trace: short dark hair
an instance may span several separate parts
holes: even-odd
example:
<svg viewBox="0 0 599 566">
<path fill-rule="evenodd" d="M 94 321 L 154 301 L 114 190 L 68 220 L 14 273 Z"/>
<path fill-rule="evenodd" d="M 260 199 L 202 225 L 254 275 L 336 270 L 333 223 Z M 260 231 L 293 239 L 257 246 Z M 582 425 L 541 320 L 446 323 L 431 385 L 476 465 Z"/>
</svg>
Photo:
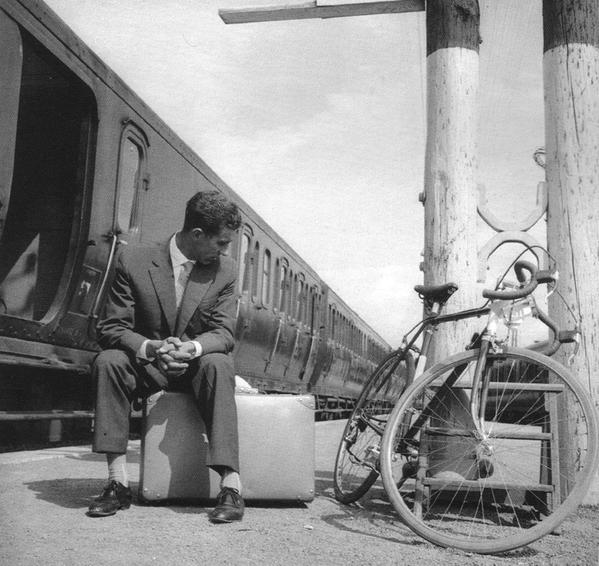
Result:
<svg viewBox="0 0 599 566">
<path fill-rule="evenodd" d="M 200 228 L 206 235 L 213 236 L 217 234 L 225 227 L 235 231 L 238 230 L 241 224 L 241 217 L 237 205 L 228 199 L 218 191 L 214 190 L 210 191 L 201 191 L 197 193 L 187 202 L 184 222 L 183 231 L 190 231 L 196 228 Z"/>
</svg>

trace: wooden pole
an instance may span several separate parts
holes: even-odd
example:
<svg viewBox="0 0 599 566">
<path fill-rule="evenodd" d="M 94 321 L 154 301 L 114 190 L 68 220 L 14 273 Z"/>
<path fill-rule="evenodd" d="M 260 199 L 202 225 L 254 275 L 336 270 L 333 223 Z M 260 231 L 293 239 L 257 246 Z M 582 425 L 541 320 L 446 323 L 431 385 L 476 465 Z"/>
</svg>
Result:
<svg viewBox="0 0 599 566">
<path fill-rule="evenodd" d="M 427 132 L 424 189 L 425 223 L 424 284 L 437 284 L 453 280 L 461 288 L 451 300 L 451 311 L 474 307 L 481 301 L 477 290 L 477 225 L 476 157 L 478 76 L 479 70 L 479 28 L 480 14 L 477 0 L 428 0 L 426 8 L 427 34 Z M 450 353 L 462 350 L 469 341 L 471 333 L 466 323 L 462 322 L 440 328 L 434 342 L 433 362 Z"/>
<path fill-rule="evenodd" d="M 593 398 L 596 406 L 599 402 L 599 294 L 597 287 L 599 280 L 599 2 L 595 0 L 543 0 L 544 35 L 544 80 L 545 84 L 546 176 L 548 191 L 548 247 L 557 262 L 560 273 L 559 289 L 567 304 L 581 319 L 582 340 L 578 354 L 574 358 L 571 370 Z M 572 328 L 573 320 L 566 306 L 555 295 L 550 298 L 549 313 L 563 328 Z M 588 503 L 599 503 L 599 478 L 588 495 Z M 564 347 L 555 355 L 564 363 L 572 349 Z M 572 428 L 568 433 L 570 440 L 575 433 L 576 423 L 572 423 Z"/>
</svg>

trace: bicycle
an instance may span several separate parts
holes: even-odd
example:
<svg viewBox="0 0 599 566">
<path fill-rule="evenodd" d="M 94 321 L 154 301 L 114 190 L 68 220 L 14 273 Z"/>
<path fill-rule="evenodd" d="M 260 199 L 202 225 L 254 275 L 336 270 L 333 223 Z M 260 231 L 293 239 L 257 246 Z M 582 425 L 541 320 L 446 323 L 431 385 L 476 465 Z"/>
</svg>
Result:
<svg viewBox="0 0 599 566">
<path fill-rule="evenodd" d="M 599 462 L 597 415 L 586 394 L 567 369 L 550 357 L 564 342 L 577 342 L 579 331 L 560 331 L 552 320 L 538 308 L 531 294 L 539 283 L 553 284 L 556 275 L 520 260 L 514 265 L 519 284 L 517 288 L 486 290 L 482 293 L 490 302 L 479 308 L 442 315 L 442 309 L 458 286 L 416 287 L 430 314 L 407 334 L 400 348 L 382 362 L 366 384 L 347 423 L 337 455 L 334 477 L 336 497 L 343 502 L 357 501 L 381 475 L 388 497 L 403 521 L 416 533 L 437 545 L 481 553 L 503 552 L 526 545 L 554 530 L 581 503 Z M 445 322 L 488 316 L 485 328 L 463 352 L 452 356 L 423 371 L 433 330 Z M 553 340 L 543 353 L 509 346 L 497 338 L 499 324 L 527 311 L 538 318 L 553 331 Z M 385 401 L 383 393 L 391 382 L 397 386 L 393 396 Z M 410 373 L 410 356 L 419 358 L 414 371 Z M 424 331 L 421 351 L 414 345 Z"/>
</svg>

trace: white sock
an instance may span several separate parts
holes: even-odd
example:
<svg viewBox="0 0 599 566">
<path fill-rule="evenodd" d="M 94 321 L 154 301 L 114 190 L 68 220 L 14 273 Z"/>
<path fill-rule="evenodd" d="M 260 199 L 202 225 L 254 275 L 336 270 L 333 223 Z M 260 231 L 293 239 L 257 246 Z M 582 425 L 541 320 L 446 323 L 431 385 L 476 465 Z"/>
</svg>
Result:
<svg viewBox="0 0 599 566">
<path fill-rule="evenodd" d="M 126 462 L 126 454 L 106 453 L 109 475 L 109 482 L 114 480 L 119 482 L 126 487 L 128 486 L 128 478 Z"/>
<path fill-rule="evenodd" d="M 238 473 L 232 470 L 226 470 L 221 477 L 221 481 L 220 485 L 221 489 L 227 487 L 235 489 L 241 494 L 241 484 L 240 477 Z"/>
</svg>

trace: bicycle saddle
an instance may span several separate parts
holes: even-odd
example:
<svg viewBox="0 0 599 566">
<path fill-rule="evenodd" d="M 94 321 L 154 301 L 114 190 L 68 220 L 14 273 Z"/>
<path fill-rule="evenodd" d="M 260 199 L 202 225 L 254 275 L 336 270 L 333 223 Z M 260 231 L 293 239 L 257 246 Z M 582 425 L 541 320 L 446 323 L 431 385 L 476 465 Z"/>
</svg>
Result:
<svg viewBox="0 0 599 566">
<path fill-rule="evenodd" d="M 452 282 L 449 282 L 444 284 L 427 286 L 421 285 L 417 285 L 413 288 L 418 294 L 424 300 L 441 304 L 445 303 L 453 293 L 458 290 L 458 285 Z"/>
</svg>

